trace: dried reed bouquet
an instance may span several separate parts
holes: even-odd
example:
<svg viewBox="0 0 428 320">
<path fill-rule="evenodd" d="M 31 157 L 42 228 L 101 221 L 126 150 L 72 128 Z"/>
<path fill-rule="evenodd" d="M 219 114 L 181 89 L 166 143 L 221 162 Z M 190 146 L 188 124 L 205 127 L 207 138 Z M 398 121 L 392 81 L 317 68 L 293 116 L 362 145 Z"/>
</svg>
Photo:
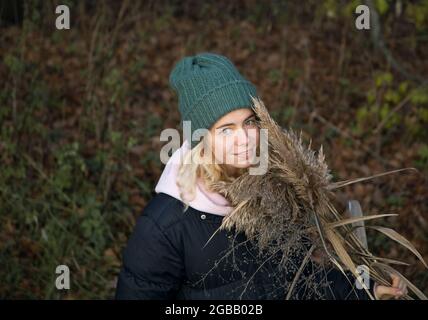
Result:
<svg viewBox="0 0 428 320">
<path fill-rule="evenodd" d="M 234 228 L 237 232 L 244 232 L 248 238 L 256 242 L 260 251 L 273 253 L 282 252 L 282 265 L 287 266 L 287 259 L 298 253 L 303 254 L 300 266 L 296 266 L 295 277 L 288 289 L 287 300 L 290 296 L 305 265 L 309 262 L 324 266 L 325 262 L 349 275 L 349 270 L 358 280 L 357 266 L 363 265 L 367 266 L 371 278 L 380 284 L 390 286 L 390 273 L 396 273 L 407 283 L 409 291 L 414 293 L 419 299 L 428 299 L 421 291 L 391 266 L 391 264 L 407 264 L 400 261 L 374 256 L 362 243 L 354 233 L 352 224 L 359 221 L 381 218 L 395 214 L 383 214 L 366 216 L 359 218 L 350 218 L 340 214 L 332 204 L 335 190 L 343 186 L 411 168 L 401 169 L 363 178 L 332 183 L 332 177 L 325 161 L 322 146 L 317 154 L 311 150 L 311 146 L 304 146 L 300 137 L 291 130 L 282 129 L 270 116 L 266 108 L 261 100 L 253 98 L 255 112 L 258 119 L 259 129 L 268 129 L 268 169 L 264 175 L 251 175 L 248 171 L 231 182 L 218 182 L 208 186 L 213 190 L 222 193 L 236 209 L 224 219 L 220 229 L 230 230 Z M 421 255 L 411 243 L 392 229 L 378 226 L 370 226 L 391 238 L 410 250 L 427 266 Z M 370 298 L 374 299 L 365 285 L 360 281 Z M 408 294 L 403 299 L 414 299 Z"/>
</svg>

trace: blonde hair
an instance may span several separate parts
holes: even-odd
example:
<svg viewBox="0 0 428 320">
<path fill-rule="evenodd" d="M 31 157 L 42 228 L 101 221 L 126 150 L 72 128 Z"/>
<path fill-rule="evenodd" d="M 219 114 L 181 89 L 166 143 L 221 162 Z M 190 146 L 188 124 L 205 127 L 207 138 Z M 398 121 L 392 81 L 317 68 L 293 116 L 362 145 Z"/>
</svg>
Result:
<svg viewBox="0 0 428 320">
<path fill-rule="evenodd" d="M 197 179 L 201 178 L 207 190 L 212 191 L 210 188 L 213 183 L 220 181 L 230 182 L 234 180 L 236 176 L 229 175 L 224 164 L 215 163 L 213 154 L 206 154 L 205 139 L 202 139 L 195 147 L 185 154 L 179 167 L 176 182 L 179 189 L 181 198 L 184 204 L 184 212 L 188 209 L 190 202 L 196 197 L 196 189 Z M 238 175 L 242 174 L 247 169 L 237 169 Z"/>
</svg>

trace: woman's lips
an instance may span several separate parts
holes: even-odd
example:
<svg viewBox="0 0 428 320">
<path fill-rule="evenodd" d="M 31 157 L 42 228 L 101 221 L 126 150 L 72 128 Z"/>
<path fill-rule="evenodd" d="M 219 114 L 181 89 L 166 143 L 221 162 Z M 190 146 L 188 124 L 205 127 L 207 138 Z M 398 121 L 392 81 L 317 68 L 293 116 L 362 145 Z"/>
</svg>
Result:
<svg viewBox="0 0 428 320">
<path fill-rule="evenodd" d="M 238 153 L 234 154 L 236 156 L 248 156 L 252 151 L 252 149 L 248 149 L 248 150 Z"/>
</svg>

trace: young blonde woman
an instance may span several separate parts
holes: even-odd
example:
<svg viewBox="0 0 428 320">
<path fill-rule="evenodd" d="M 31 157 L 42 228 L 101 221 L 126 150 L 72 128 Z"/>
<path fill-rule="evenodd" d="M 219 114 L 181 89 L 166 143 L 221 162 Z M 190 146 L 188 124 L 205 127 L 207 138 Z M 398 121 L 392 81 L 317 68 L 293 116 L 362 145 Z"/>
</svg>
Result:
<svg viewBox="0 0 428 320">
<path fill-rule="evenodd" d="M 176 64 L 170 75 L 170 85 L 177 92 L 182 123 L 189 121 L 192 133 L 199 129 L 206 129 L 207 133 L 201 141 L 187 138 L 169 160 L 155 188 L 156 194 L 147 205 L 139 219 L 123 253 L 123 264 L 119 277 L 116 292 L 116 299 L 284 299 L 287 294 L 285 284 L 294 277 L 278 268 L 279 256 L 263 259 L 245 235 L 224 230 L 218 231 L 223 219 L 234 209 L 221 194 L 210 191 L 210 184 L 217 181 L 234 179 L 253 166 L 259 147 L 260 137 L 256 117 L 253 111 L 251 97 L 257 97 L 257 91 L 253 84 L 244 78 L 229 59 L 219 54 L 205 52 L 193 56 L 185 57 Z M 369 299 L 364 290 L 358 290 L 338 271 L 332 270 L 325 275 L 330 285 L 318 291 L 316 295 L 305 290 L 303 282 L 295 292 L 292 299 Z M 391 287 L 381 286 L 371 282 L 371 291 L 377 299 L 396 298 L 406 294 L 408 288 L 395 276 Z M 309 269 L 302 273 L 310 278 Z"/>
</svg>

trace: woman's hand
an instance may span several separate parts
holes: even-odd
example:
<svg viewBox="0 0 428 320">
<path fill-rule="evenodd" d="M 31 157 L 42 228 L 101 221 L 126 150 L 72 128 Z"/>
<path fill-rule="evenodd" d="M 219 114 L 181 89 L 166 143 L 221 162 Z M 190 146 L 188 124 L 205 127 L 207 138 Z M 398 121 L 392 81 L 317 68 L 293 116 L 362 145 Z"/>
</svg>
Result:
<svg viewBox="0 0 428 320">
<path fill-rule="evenodd" d="M 406 283 L 398 276 L 395 274 L 390 274 L 390 275 L 392 279 L 392 286 L 385 286 L 377 284 L 378 283 L 375 284 L 374 293 L 377 300 L 386 300 L 394 298 L 397 299 L 407 294 L 408 292 Z"/>
</svg>

